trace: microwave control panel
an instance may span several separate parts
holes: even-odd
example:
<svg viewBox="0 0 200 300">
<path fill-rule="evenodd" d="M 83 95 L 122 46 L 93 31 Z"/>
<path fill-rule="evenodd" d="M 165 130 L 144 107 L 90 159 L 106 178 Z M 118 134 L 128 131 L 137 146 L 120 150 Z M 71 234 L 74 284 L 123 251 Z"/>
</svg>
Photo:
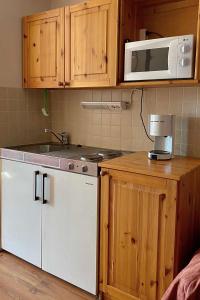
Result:
<svg viewBox="0 0 200 300">
<path fill-rule="evenodd" d="M 190 35 L 179 39 L 178 54 L 177 74 L 177 78 L 192 78 L 193 76 L 193 65 L 194 39 L 193 35 Z"/>
</svg>

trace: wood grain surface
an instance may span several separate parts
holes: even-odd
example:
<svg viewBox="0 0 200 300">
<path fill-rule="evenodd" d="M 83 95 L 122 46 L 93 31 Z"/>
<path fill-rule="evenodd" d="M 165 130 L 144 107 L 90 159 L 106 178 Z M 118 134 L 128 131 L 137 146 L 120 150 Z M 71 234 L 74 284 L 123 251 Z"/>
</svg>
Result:
<svg viewBox="0 0 200 300">
<path fill-rule="evenodd" d="M 0 299 L 3 300 L 46 300 L 92 300 L 96 298 L 71 285 L 63 281 L 16 257 L 6 252 L 0 252 Z"/>
<path fill-rule="evenodd" d="M 137 152 L 132 154 L 121 157 L 115 159 L 109 160 L 99 164 L 101 167 L 110 169 L 123 171 L 152 176 L 176 180 L 181 180 L 182 176 L 188 173 L 194 169 L 200 166 L 200 159 L 198 159 L 187 157 L 177 156 L 171 160 L 165 161 L 155 161 L 149 160 L 147 156 L 147 152 Z"/>
</svg>

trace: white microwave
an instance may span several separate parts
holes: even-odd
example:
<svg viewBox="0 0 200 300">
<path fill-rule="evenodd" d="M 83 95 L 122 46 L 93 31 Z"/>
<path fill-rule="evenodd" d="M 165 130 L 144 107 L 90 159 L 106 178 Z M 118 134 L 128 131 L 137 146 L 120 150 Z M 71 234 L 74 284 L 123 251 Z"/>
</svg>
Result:
<svg viewBox="0 0 200 300">
<path fill-rule="evenodd" d="M 147 40 L 133 42 L 129 42 L 125 44 L 125 54 L 124 77 L 124 81 L 138 81 L 149 80 L 176 79 L 193 78 L 193 69 L 194 47 L 194 35 L 186 35 L 184 36 L 179 36 Z"/>
</svg>

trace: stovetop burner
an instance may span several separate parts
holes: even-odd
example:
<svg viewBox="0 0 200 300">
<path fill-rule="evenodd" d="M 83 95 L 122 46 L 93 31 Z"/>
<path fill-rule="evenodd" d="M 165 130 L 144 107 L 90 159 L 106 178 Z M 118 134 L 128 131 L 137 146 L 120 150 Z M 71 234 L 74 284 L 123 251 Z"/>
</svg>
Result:
<svg viewBox="0 0 200 300">
<path fill-rule="evenodd" d="M 102 161 L 103 159 L 104 158 L 100 156 L 96 153 L 92 154 L 94 153 L 90 154 L 86 154 L 81 156 L 80 159 L 81 161 L 90 162 L 95 162 L 97 163 Z"/>
<path fill-rule="evenodd" d="M 99 151 L 98 156 L 102 157 L 102 159 L 110 159 L 118 157 L 122 155 L 122 152 L 120 151 L 106 150 L 104 150 L 100 152 Z"/>
<path fill-rule="evenodd" d="M 122 155 L 121 151 L 108 150 L 104 150 L 102 151 L 97 153 L 93 153 L 81 155 L 80 159 L 81 161 L 90 162 L 97 162 L 95 163 L 101 162 L 101 161 L 118 157 Z"/>
</svg>

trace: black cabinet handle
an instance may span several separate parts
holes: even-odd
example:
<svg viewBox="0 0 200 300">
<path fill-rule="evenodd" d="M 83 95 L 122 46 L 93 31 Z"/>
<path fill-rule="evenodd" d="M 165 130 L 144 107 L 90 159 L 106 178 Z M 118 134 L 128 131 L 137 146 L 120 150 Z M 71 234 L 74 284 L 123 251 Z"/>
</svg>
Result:
<svg viewBox="0 0 200 300">
<path fill-rule="evenodd" d="M 48 176 L 47 172 L 46 174 L 45 172 L 42 176 L 42 204 L 46 204 L 47 202 L 47 200 L 45 198 L 45 178 L 49 177 Z"/>
<path fill-rule="evenodd" d="M 41 197 L 37 196 L 37 178 L 40 174 L 40 172 L 39 171 L 35 171 L 34 174 L 34 201 L 37 201 L 41 199 L 39 198 Z"/>
</svg>

